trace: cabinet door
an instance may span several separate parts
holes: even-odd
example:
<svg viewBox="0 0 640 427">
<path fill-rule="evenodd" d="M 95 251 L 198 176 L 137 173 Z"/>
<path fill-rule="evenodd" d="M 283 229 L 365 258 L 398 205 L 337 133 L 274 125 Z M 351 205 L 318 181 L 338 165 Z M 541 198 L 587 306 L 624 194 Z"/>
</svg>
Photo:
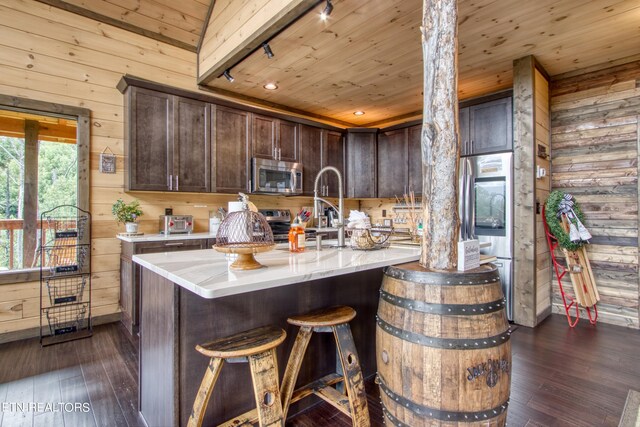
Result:
<svg viewBox="0 0 640 427">
<path fill-rule="evenodd" d="M 276 146 L 279 151 L 278 160 L 295 162 L 299 161 L 300 156 L 299 151 L 299 128 L 298 124 L 282 120 L 277 120 L 278 136 L 278 141 Z"/>
<path fill-rule="evenodd" d="M 349 132 L 347 139 L 347 197 L 352 198 L 376 198 L 376 131 L 371 132 Z"/>
<path fill-rule="evenodd" d="M 469 107 L 459 109 L 459 146 L 461 147 L 460 152 L 461 155 L 470 155 L 469 139 L 470 141 L 469 128 Z"/>
<path fill-rule="evenodd" d="M 303 167 L 303 195 L 313 196 L 314 185 L 315 179 L 322 166 L 322 131 L 321 129 L 305 125 L 301 125 L 300 130 L 300 161 Z"/>
<path fill-rule="evenodd" d="M 379 135 L 377 145 L 378 193 L 378 197 L 382 198 L 401 197 L 407 191 L 408 179 L 408 163 L 407 156 L 408 130 L 405 128 L 398 130 L 386 132 Z"/>
<path fill-rule="evenodd" d="M 422 124 L 408 128 L 408 148 L 407 152 L 408 162 L 408 190 L 413 191 L 415 196 L 421 196 L 422 194 L 423 183 L 422 174 L 422 153 L 421 149 L 422 129 Z"/>
<path fill-rule="evenodd" d="M 234 193 L 248 191 L 250 165 L 249 160 L 250 124 L 250 112 L 219 106 L 212 106 L 212 129 L 213 135 L 211 139 L 212 147 L 212 190 L 219 193 Z"/>
<path fill-rule="evenodd" d="M 338 132 L 323 130 L 323 143 L 322 166 L 332 166 L 338 169 L 341 173 L 343 177 L 343 187 L 345 184 L 346 176 L 344 172 L 344 142 L 343 135 Z M 333 173 L 329 173 L 323 176 L 323 185 L 327 186 L 328 192 L 327 196 L 334 197 L 338 197 L 339 193 L 339 186 L 338 177 Z"/>
<path fill-rule="evenodd" d="M 172 152 L 173 130 L 173 119 L 172 96 L 167 94 L 139 88 L 132 87 L 128 104 L 128 138 L 127 145 L 129 168 L 127 190 L 142 190 L 165 191 L 173 188 L 173 157 Z"/>
<path fill-rule="evenodd" d="M 512 149 L 512 99 L 509 97 L 469 107 L 470 138 L 473 154 L 479 154 L 503 151 Z"/>
<path fill-rule="evenodd" d="M 276 138 L 276 119 L 270 117 L 253 114 L 252 119 L 252 157 L 275 158 Z"/>
<path fill-rule="evenodd" d="M 120 297 L 119 302 L 122 314 L 122 322 L 130 334 L 134 334 L 138 318 L 137 306 L 138 296 L 134 293 L 136 289 L 134 285 L 135 280 L 134 271 L 134 265 L 131 260 L 121 256 L 120 261 Z"/>
<path fill-rule="evenodd" d="M 209 192 L 211 188 L 210 165 L 210 104 L 195 100 L 175 96 L 173 104 L 174 110 L 174 169 L 175 180 L 173 189 L 177 191 L 192 192 Z"/>
</svg>

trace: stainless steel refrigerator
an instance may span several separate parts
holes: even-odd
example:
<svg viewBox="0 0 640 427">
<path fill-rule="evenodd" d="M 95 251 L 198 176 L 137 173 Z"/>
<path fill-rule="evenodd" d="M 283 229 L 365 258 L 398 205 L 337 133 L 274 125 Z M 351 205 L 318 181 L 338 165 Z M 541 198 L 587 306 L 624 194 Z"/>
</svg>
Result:
<svg viewBox="0 0 640 427">
<path fill-rule="evenodd" d="M 503 289 L 507 302 L 507 315 L 509 320 L 513 320 L 513 306 L 512 259 L 513 253 L 512 224 L 513 186 L 512 182 L 513 174 L 513 153 L 498 153 L 464 157 L 460 158 L 459 205 L 459 212 L 461 221 L 460 240 L 478 239 L 481 246 L 481 254 L 496 256 L 497 260 L 494 264 L 498 267 Z M 489 247 L 482 247 L 484 243 L 490 243 Z"/>
</svg>

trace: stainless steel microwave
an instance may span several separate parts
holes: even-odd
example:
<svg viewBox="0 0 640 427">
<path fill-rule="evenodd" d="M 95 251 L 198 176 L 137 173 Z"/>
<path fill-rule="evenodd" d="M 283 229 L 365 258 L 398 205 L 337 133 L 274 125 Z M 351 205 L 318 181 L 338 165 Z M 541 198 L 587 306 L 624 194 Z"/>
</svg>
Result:
<svg viewBox="0 0 640 427">
<path fill-rule="evenodd" d="M 273 160 L 269 159 L 253 158 L 252 163 L 252 187 L 251 189 L 253 193 L 273 193 L 294 195 L 302 193 L 302 187 L 303 171 L 302 164 L 298 163 Z"/>
</svg>

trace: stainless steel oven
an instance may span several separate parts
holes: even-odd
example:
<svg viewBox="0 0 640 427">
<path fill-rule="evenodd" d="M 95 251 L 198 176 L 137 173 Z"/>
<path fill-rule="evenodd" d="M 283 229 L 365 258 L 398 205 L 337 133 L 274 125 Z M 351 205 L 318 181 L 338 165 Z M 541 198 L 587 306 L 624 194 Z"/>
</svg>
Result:
<svg viewBox="0 0 640 427">
<path fill-rule="evenodd" d="M 251 189 L 253 193 L 275 193 L 292 195 L 301 194 L 302 192 L 303 169 L 301 164 L 292 162 L 278 161 L 269 159 L 253 158 L 252 163 L 252 172 Z"/>
</svg>

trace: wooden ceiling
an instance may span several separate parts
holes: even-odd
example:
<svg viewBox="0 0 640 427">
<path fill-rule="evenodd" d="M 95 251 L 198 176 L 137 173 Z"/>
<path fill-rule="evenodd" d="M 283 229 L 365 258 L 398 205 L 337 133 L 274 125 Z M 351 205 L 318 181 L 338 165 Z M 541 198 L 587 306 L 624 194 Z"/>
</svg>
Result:
<svg viewBox="0 0 640 427">
<path fill-rule="evenodd" d="M 324 3 L 320 4 L 270 41 L 275 57 L 268 61 L 261 48 L 232 68 L 233 84 L 222 77 L 211 81 L 208 87 L 222 94 L 282 107 L 349 126 L 378 126 L 416 117 L 422 109 L 422 54 L 420 42 L 421 0 L 333 0 L 334 9 L 327 23 L 318 18 Z M 508 88 L 512 85 L 512 60 L 534 54 L 551 76 L 640 54 L 640 0 L 459 0 L 459 96 L 465 99 Z M 195 51 L 201 39 L 201 33 L 210 12 L 212 0 L 38 0 L 114 24 Z M 274 81 L 279 87 L 276 91 L 265 91 L 263 84 Z M 246 1 L 237 0 L 238 8 L 247 7 Z M 357 109 L 367 113 L 359 117 L 352 115 Z"/>
<path fill-rule="evenodd" d="M 270 42 L 275 57 L 269 60 L 260 49 L 230 70 L 235 82 L 220 78 L 209 83 L 211 87 L 262 100 L 359 126 L 374 126 L 414 117 L 422 110 L 422 57 L 420 29 L 422 0 L 371 1 L 353 0 L 334 0 L 334 9 L 328 22 L 322 22 L 318 16 L 322 6 L 304 16 Z M 506 0 L 459 0 L 459 93 L 461 100 L 512 87 L 512 60 L 531 54 L 535 55 L 551 76 L 640 53 L 640 0 L 544 0 L 528 1 Z M 274 81 L 279 87 L 276 91 L 265 91 L 263 84 Z M 361 109 L 367 114 L 357 117 L 352 113 Z"/>
</svg>

